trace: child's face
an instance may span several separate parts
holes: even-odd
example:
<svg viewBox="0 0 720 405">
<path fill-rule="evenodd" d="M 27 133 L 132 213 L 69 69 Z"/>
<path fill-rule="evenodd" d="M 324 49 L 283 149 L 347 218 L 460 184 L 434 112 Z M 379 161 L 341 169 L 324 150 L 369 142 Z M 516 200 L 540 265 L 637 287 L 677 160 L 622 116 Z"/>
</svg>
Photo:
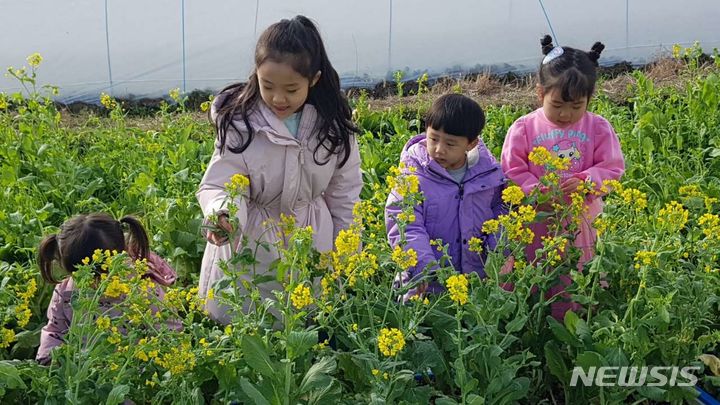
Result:
<svg viewBox="0 0 720 405">
<path fill-rule="evenodd" d="M 578 100 L 568 101 L 563 100 L 560 93 L 557 89 L 553 89 L 548 92 L 543 91 L 542 87 L 538 87 L 538 94 L 543 107 L 543 112 L 548 119 L 555 124 L 561 127 L 577 123 L 586 111 L 588 102 L 588 98 L 584 97 Z"/>
<path fill-rule="evenodd" d="M 449 170 L 458 169 L 465 164 L 466 157 L 466 153 L 478 145 L 478 138 L 471 142 L 467 137 L 452 135 L 440 130 L 437 130 L 431 127 L 427 127 L 426 132 L 426 147 L 431 158 L 437 162 L 444 168 Z"/>
<path fill-rule="evenodd" d="M 281 120 L 288 117 L 302 108 L 307 99 L 310 87 L 316 84 L 320 76 L 320 71 L 311 81 L 294 70 L 290 64 L 270 60 L 266 60 L 257 69 L 257 73 L 260 89 L 260 94 L 262 99 L 265 103 L 276 115 Z"/>
</svg>

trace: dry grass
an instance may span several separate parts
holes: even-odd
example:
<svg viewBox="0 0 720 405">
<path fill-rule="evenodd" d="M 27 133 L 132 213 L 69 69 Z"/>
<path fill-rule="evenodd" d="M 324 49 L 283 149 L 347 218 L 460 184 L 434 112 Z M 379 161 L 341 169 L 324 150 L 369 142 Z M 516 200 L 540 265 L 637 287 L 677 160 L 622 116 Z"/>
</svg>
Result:
<svg viewBox="0 0 720 405">
<path fill-rule="evenodd" d="M 485 73 L 476 75 L 462 80 L 447 79 L 439 80 L 431 86 L 429 92 L 421 95 L 410 95 L 402 97 L 396 95 L 368 100 L 372 109 L 381 110 L 403 105 L 408 106 L 429 106 L 434 99 L 443 94 L 455 91 L 459 88 L 462 93 L 474 99 L 483 107 L 505 105 L 534 108 L 538 106 L 535 77 L 531 75 L 516 77 L 509 80 Z M 656 88 L 671 87 L 681 89 L 689 73 L 683 61 L 670 58 L 662 58 L 643 68 L 645 73 L 655 84 Z M 618 104 L 624 104 L 632 94 L 632 88 L 635 83 L 634 77 L 628 72 L 603 81 L 598 85 L 598 93 L 602 93 Z M 145 130 L 149 130 L 160 127 L 158 118 L 151 116 L 134 116 L 127 119 L 127 126 Z M 66 125 L 72 127 L 85 125 L 92 112 L 85 112 L 74 114 L 63 110 L 62 117 Z M 694 74 L 705 74 L 712 70 L 718 71 L 716 67 L 707 65 Z M 206 113 L 198 111 L 191 113 L 199 120 L 207 119 Z"/>
</svg>

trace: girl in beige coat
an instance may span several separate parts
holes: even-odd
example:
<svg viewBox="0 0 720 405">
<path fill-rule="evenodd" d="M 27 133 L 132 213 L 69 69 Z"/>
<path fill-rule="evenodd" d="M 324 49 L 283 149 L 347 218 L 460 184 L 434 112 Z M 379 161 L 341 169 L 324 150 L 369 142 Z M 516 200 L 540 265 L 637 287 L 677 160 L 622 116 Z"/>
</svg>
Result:
<svg viewBox="0 0 720 405">
<path fill-rule="evenodd" d="M 251 181 L 247 192 L 233 203 L 239 208 L 236 216 L 239 222 L 237 240 L 244 235 L 252 249 L 257 251 L 255 274 L 268 275 L 270 263 L 279 257 L 274 245 L 278 242 L 277 224 L 282 214 L 294 217 L 297 227 L 313 226 L 315 247 L 320 251 L 331 251 L 335 236 L 352 222 L 352 208 L 359 199 L 362 182 L 359 153 L 349 106 L 340 89 L 338 76 L 328 59 L 317 28 L 307 17 L 298 16 L 291 20 L 283 20 L 267 28 L 258 40 L 255 55 L 255 69 L 244 88 L 237 84 L 224 89 L 213 103 L 210 116 L 218 131 L 215 150 L 199 188 L 197 197 L 206 219 L 217 216 L 214 226 L 225 231 L 206 231 L 207 244 L 202 263 L 199 288 L 200 295 L 204 297 L 224 275 L 218 263 L 231 257 L 233 248 L 224 233 L 232 231 L 228 219 L 226 185 L 234 174 L 242 174 Z M 223 323 L 230 322 L 232 314 L 217 302 L 219 292 L 215 289 L 215 299 L 208 299 L 206 308 L 212 318 Z M 258 286 L 263 297 L 273 297 L 272 292 L 281 288 L 278 283 L 268 282 Z M 255 247 L 258 242 L 264 242 L 271 246 L 270 251 Z M 253 274 L 243 274 L 240 278 L 249 281 Z"/>
</svg>

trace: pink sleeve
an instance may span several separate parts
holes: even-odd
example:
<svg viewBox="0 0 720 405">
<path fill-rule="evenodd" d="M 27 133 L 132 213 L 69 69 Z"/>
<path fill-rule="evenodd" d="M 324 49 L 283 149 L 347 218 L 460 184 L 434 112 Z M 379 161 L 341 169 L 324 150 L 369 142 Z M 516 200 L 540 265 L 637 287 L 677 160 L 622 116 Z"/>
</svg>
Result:
<svg viewBox="0 0 720 405">
<path fill-rule="evenodd" d="M 509 129 L 503 145 L 501 156 L 501 166 L 504 173 L 510 180 L 520 186 L 525 194 L 529 194 L 531 190 L 539 184 L 539 180 L 537 176 L 530 172 L 528 156 L 530 150 L 525 131 L 525 125 L 523 120 L 517 120 Z"/>
<path fill-rule="evenodd" d="M 604 180 L 616 180 L 620 178 L 625 171 L 624 159 L 620 145 L 619 140 L 610 123 L 603 118 L 599 117 L 599 121 L 595 126 L 593 160 L 592 166 L 579 173 L 581 178 L 594 182 L 599 190 Z"/>
<path fill-rule="evenodd" d="M 150 251 L 147 256 L 149 269 L 148 273 L 153 280 L 161 285 L 168 286 L 174 283 L 177 277 L 176 271 L 163 259 L 154 252 Z"/>
<path fill-rule="evenodd" d="M 361 163 L 357 138 L 353 137 L 350 144 L 351 147 L 349 157 L 343 166 L 336 168 L 334 173 L 324 193 L 324 198 L 330 212 L 333 223 L 333 242 L 340 230 L 348 228 L 352 222 L 354 205 L 360 200 L 360 193 L 363 185 L 362 176 L 360 168 Z"/>
<path fill-rule="evenodd" d="M 68 309 L 71 307 L 69 302 L 72 291 L 67 291 L 67 280 L 60 284 L 55 287 L 47 312 L 48 323 L 41 330 L 40 344 L 37 351 L 36 360 L 41 364 L 45 365 L 50 363 L 52 349 L 63 344 L 65 335 L 70 327 L 71 319 L 69 316 L 71 313 Z"/>
</svg>

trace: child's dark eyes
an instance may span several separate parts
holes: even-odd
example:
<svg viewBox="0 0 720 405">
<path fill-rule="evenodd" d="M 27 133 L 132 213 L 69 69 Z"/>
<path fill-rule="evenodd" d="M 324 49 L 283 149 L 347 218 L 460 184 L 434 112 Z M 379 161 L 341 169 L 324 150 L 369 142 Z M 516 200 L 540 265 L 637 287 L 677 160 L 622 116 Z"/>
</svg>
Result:
<svg viewBox="0 0 720 405">
<path fill-rule="evenodd" d="M 294 90 L 288 90 L 288 93 L 292 94 L 297 92 L 297 89 L 292 89 Z"/>
</svg>

